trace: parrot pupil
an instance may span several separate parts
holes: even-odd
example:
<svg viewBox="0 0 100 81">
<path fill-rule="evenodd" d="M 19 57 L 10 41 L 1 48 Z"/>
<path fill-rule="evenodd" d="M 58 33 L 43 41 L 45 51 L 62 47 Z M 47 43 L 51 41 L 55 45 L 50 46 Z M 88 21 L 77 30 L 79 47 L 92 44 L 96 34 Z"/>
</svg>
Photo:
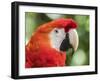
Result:
<svg viewBox="0 0 100 81">
<path fill-rule="evenodd" d="M 58 30 L 55 30 L 56 33 L 58 33 Z"/>
</svg>

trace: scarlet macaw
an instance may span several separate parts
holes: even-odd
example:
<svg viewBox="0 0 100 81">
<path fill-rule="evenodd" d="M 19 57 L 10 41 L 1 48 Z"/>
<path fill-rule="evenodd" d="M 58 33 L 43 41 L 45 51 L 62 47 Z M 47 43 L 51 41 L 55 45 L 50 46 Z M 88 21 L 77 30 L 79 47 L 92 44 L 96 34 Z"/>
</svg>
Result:
<svg viewBox="0 0 100 81">
<path fill-rule="evenodd" d="M 66 50 L 70 49 L 68 48 L 73 48 L 74 53 L 77 49 L 78 45 L 78 35 L 76 31 L 77 25 L 75 21 L 71 19 L 67 19 L 61 18 L 59 19 L 57 19 L 39 26 L 35 32 L 36 33 L 33 33 L 28 43 L 25 47 L 26 55 L 25 67 L 27 68 L 42 67 L 52 67 L 61 66 L 65 66 L 65 61 L 67 60 L 66 57 Z"/>
</svg>

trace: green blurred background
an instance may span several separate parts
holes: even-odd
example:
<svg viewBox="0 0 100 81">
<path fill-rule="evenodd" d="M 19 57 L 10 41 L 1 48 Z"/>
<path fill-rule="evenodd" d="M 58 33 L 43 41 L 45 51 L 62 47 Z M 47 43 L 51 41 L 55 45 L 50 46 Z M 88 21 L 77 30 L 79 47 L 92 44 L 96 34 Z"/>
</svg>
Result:
<svg viewBox="0 0 100 81">
<path fill-rule="evenodd" d="M 25 20 L 26 36 L 25 40 L 26 44 L 27 44 L 27 43 L 30 38 L 32 34 L 36 29 L 39 25 L 43 24 L 49 21 L 51 21 L 55 19 L 62 18 L 71 18 L 75 20 L 77 22 L 78 26 L 77 30 L 79 37 L 79 45 L 77 50 L 73 55 L 68 53 L 67 51 L 66 55 L 67 53 L 67 58 L 66 65 L 71 66 L 76 66 L 89 65 L 89 16 L 87 15 L 76 15 L 64 14 L 60 14 L 44 13 L 39 13 L 29 12 L 25 12 Z"/>
</svg>

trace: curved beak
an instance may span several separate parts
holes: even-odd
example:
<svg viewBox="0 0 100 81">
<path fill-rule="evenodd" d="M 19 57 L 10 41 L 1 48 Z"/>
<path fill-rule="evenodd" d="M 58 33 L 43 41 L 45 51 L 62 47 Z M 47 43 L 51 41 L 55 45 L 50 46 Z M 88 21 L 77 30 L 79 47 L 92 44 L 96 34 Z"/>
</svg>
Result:
<svg viewBox="0 0 100 81">
<path fill-rule="evenodd" d="M 77 50 L 79 42 L 79 38 L 76 30 L 75 29 L 71 29 L 68 33 L 69 33 L 69 39 L 70 43 L 72 46 L 75 52 Z"/>
<path fill-rule="evenodd" d="M 72 49 L 72 53 L 73 53 L 77 50 L 79 42 L 79 40 L 77 32 L 75 29 L 70 29 L 68 33 L 67 33 L 65 38 L 62 42 L 60 46 L 60 50 L 62 51 L 66 51 L 70 49 L 71 48 Z"/>
</svg>

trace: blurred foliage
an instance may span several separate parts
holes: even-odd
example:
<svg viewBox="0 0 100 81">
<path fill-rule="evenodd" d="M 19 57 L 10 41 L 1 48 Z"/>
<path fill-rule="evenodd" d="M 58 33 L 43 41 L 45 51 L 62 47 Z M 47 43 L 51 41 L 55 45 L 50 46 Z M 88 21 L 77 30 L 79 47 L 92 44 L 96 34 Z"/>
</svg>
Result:
<svg viewBox="0 0 100 81">
<path fill-rule="evenodd" d="M 66 65 L 70 66 L 74 66 L 79 65 L 77 66 L 82 65 L 89 65 L 89 16 L 87 15 L 79 15 L 63 14 L 52 14 L 40 13 L 26 12 L 25 15 L 25 24 L 26 28 L 25 26 L 26 30 L 26 44 L 27 42 L 30 38 L 33 32 L 35 32 L 36 28 L 40 25 L 52 20 L 59 18 L 71 18 L 75 20 L 77 22 L 78 26 L 77 30 L 79 37 L 79 45 L 78 50 L 74 53 L 76 54 L 68 54 L 66 51 L 67 55 L 67 58 Z"/>
</svg>

